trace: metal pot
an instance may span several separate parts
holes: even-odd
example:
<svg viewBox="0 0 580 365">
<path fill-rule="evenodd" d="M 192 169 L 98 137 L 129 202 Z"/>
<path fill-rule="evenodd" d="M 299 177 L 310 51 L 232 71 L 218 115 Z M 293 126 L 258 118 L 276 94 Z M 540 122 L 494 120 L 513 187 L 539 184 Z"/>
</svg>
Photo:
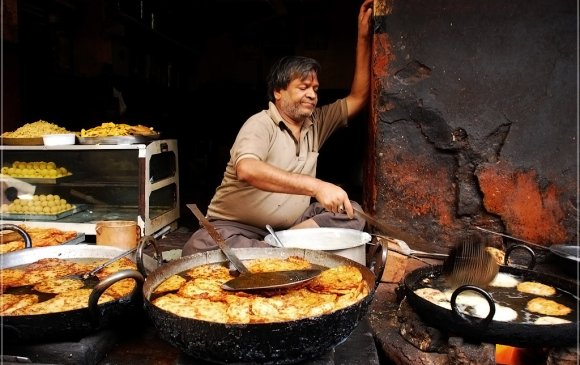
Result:
<svg viewBox="0 0 580 365">
<path fill-rule="evenodd" d="M 1 329 L 3 336 L 3 341 L 25 343 L 77 339 L 112 325 L 119 321 L 138 314 L 142 309 L 141 287 L 144 281 L 143 275 L 138 270 L 125 270 L 114 274 L 99 282 L 92 291 L 87 308 L 48 314 L 16 316 L 7 315 L 1 316 Z M 78 244 L 56 246 L 29 248 L 4 254 L 2 258 L 2 269 L 15 267 L 29 264 L 44 258 L 53 258 L 77 260 L 92 259 L 106 259 L 115 257 L 126 250 L 114 247 Z M 115 283 L 126 278 L 132 278 L 138 285 L 128 297 L 98 305 L 98 299 L 106 289 Z M 157 262 L 148 256 L 140 261 L 144 270 L 153 271 L 157 266 Z M 2 226 L 1 229 L 12 229 L 12 227 Z"/>
<path fill-rule="evenodd" d="M 366 244 L 371 241 L 371 237 L 368 233 L 353 229 L 339 228 L 307 228 L 299 229 L 287 230 L 276 232 L 276 234 L 286 248 L 299 248 L 325 251 L 331 253 L 348 258 L 362 265 L 366 265 Z M 274 247 L 279 247 L 273 236 L 269 233 L 264 239 L 265 242 Z"/>
<path fill-rule="evenodd" d="M 254 324 L 225 324 L 180 317 L 157 307 L 150 302 L 153 291 L 158 285 L 171 276 L 205 264 L 225 263 L 227 259 L 219 249 L 180 258 L 167 263 L 147 276 L 143 289 L 144 302 L 146 310 L 154 325 L 162 338 L 187 354 L 196 358 L 218 363 L 247 362 L 255 362 L 269 364 L 289 364 L 312 358 L 329 350 L 347 338 L 365 315 L 374 295 L 385 265 L 386 254 L 381 247 L 374 252 L 371 266 L 374 271 L 349 259 L 322 251 L 291 248 L 242 248 L 232 249 L 241 260 L 249 260 L 259 258 L 278 258 L 282 259 L 292 256 L 302 257 L 314 264 L 331 267 L 347 264 L 355 266 L 363 273 L 363 277 L 371 289 L 368 295 L 362 300 L 350 306 L 326 315 L 287 322 Z"/>
<path fill-rule="evenodd" d="M 452 294 L 452 310 L 442 307 L 427 300 L 416 294 L 415 290 L 425 286 L 424 282 L 441 277 L 443 265 L 419 268 L 407 274 L 404 280 L 404 288 L 407 299 L 412 307 L 427 324 L 449 333 L 459 335 L 471 341 L 503 344 L 518 347 L 549 346 L 563 346 L 576 344 L 578 340 L 578 304 L 576 295 L 579 289 L 577 284 L 561 278 L 515 267 L 501 266 L 499 272 L 510 274 L 520 278 L 524 281 L 533 281 L 545 284 L 556 288 L 570 297 L 573 304 L 575 298 L 576 305 L 574 309 L 576 321 L 562 324 L 540 325 L 532 323 L 510 322 L 497 321 L 492 319 L 495 311 L 495 305 L 491 294 L 479 287 L 463 286 L 456 289 Z M 473 290 L 478 292 L 487 300 L 490 310 L 486 318 L 479 318 L 464 314 L 457 307 L 453 298 L 467 290 Z M 514 296 L 514 301 L 510 305 L 517 306 L 517 296 Z M 517 310 L 522 308 L 512 308 Z"/>
</svg>

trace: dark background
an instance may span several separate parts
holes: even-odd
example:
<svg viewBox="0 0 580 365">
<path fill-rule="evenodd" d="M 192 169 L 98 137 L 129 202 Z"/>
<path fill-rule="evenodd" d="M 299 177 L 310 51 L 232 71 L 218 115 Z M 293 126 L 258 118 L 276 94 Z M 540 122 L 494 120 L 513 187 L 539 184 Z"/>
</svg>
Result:
<svg viewBox="0 0 580 365">
<path fill-rule="evenodd" d="M 3 114 L 3 130 L 12 130 L 26 123 L 42 119 L 72 130 L 88 129 L 107 121 L 153 126 L 165 138 L 177 138 L 179 146 L 179 164 L 181 204 L 196 203 L 204 210 L 221 180 L 231 145 L 240 126 L 251 115 L 267 107 L 265 92 L 265 76 L 271 64 L 282 55 L 299 54 L 317 58 L 322 64 L 320 99 L 322 103 L 347 95 L 352 80 L 359 1 L 303 0 L 198 0 L 194 1 L 76 0 L 8 0 L 4 6 L 6 18 L 12 21 L 5 25 L 5 73 L 12 75 L 4 81 L 6 107 Z M 321 150 L 318 176 L 344 186 L 354 199 L 360 200 L 362 160 L 364 156 L 367 112 L 362 114 L 348 129 L 340 132 Z M 181 225 L 196 225 L 195 220 L 188 210 L 182 208 Z M 113 87 L 121 92 L 127 109 L 121 112 L 117 98 L 113 97 Z"/>
</svg>

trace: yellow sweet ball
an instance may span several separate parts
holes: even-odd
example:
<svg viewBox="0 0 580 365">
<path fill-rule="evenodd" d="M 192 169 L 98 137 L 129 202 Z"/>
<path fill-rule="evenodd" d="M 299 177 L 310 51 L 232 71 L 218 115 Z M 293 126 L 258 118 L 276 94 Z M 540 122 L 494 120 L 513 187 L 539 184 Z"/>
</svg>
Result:
<svg viewBox="0 0 580 365">
<path fill-rule="evenodd" d="M 49 169 L 54 169 L 52 170 L 56 169 L 56 164 L 53 162 L 47 162 L 46 166 L 48 170 Z"/>
</svg>

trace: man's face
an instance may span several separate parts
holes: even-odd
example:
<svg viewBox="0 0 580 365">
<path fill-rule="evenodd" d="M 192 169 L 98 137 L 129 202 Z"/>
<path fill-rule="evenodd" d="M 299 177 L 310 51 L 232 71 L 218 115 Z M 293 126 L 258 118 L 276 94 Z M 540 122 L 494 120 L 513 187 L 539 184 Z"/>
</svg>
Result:
<svg viewBox="0 0 580 365">
<path fill-rule="evenodd" d="M 286 89 L 280 90 L 274 93 L 276 104 L 282 116 L 295 122 L 300 123 L 310 116 L 317 105 L 318 97 L 317 93 L 319 86 L 318 80 L 316 74 L 312 72 L 304 79 L 296 79 L 292 80 Z"/>
</svg>

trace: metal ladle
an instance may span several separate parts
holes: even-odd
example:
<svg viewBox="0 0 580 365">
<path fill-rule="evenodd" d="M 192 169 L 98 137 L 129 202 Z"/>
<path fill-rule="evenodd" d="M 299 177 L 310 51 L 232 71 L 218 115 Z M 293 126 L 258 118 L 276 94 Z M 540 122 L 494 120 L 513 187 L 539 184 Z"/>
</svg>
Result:
<svg viewBox="0 0 580 365">
<path fill-rule="evenodd" d="M 187 204 L 187 206 L 198 219 L 226 257 L 235 267 L 240 272 L 239 276 L 226 282 L 221 285 L 222 289 L 232 291 L 245 291 L 269 289 L 278 289 L 292 287 L 310 280 L 319 275 L 323 271 L 320 269 L 309 269 L 278 271 L 273 271 L 253 273 L 247 268 L 226 243 L 224 239 L 198 208 L 196 204 Z"/>
<path fill-rule="evenodd" d="M 267 224 L 266 227 L 266 228 L 268 231 L 273 237 L 279 247 L 284 247 L 284 245 L 277 235 L 273 229 L 271 225 Z"/>
</svg>

